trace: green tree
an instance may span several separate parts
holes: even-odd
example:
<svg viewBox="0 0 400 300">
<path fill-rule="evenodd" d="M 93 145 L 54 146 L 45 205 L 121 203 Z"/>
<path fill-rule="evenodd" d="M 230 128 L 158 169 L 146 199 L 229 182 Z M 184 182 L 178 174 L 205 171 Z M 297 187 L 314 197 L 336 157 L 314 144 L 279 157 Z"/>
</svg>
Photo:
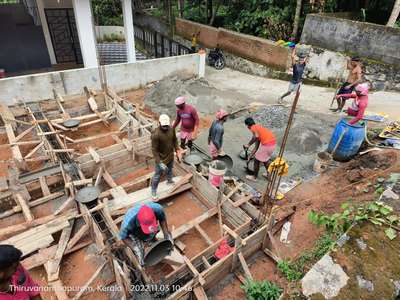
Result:
<svg viewBox="0 0 400 300">
<path fill-rule="evenodd" d="M 95 23 L 100 26 L 123 26 L 123 19 L 121 1 L 115 0 L 92 0 L 92 7 Z"/>
</svg>

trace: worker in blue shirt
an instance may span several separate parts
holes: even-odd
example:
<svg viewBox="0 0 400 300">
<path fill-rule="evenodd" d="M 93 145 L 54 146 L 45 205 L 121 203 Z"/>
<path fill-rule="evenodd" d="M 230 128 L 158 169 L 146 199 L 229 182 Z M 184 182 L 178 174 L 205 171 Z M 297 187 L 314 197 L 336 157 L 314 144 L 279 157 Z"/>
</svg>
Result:
<svg viewBox="0 0 400 300">
<path fill-rule="evenodd" d="M 125 216 L 120 229 L 119 237 L 124 244 L 133 250 L 137 257 L 141 266 L 144 266 L 144 242 L 151 243 L 156 241 L 156 235 L 159 230 L 159 224 L 163 232 L 164 238 L 169 240 L 173 243 L 172 235 L 169 231 L 165 213 L 163 208 L 160 204 L 152 202 L 143 204 L 139 204 L 128 210 Z"/>
</svg>

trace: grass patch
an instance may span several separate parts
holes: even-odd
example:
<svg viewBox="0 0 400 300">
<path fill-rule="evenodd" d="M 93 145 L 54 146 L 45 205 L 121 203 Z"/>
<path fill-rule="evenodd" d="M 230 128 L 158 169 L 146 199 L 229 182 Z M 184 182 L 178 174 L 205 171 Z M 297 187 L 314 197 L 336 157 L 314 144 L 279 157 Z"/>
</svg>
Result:
<svg viewBox="0 0 400 300">
<path fill-rule="evenodd" d="M 293 262 L 286 261 L 282 261 L 278 264 L 278 268 L 281 273 L 291 282 L 300 280 L 311 267 L 328 252 L 330 251 L 335 243 L 332 235 L 324 232 L 316 242 L 312 249 L 304 252 Z"/>
</svg>

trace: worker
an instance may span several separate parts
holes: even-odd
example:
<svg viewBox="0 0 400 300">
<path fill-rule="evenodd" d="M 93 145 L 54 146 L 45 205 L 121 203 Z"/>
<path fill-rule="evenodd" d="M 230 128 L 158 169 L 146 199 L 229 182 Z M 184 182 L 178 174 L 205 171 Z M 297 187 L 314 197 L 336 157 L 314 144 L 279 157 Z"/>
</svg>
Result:
<svg viewBox="0 0 400 300">
<path fill-rule="evenodd" d="M 303 54 L 299 56 L 299 60 L 300 61 L 296 62 L 296 48 L 294 47 L 291 54 L 291 60 L 292 64 L 293 72 L 292 78 L 289 84 L 289 87 L 287 92 L 278 98 L 278 103 L 282 104 L 283 102 L 283 98 L 290 95 L 293 91 L 295 94 L 300 87 L 301 87 L 303 75 L 307 62 L 307 58 Z"/>
<path fill-rule="evenodd" d="M 127 246 L 132 249 L 138 258 L 140 265 L 144 267 L 144 249 L 145 243 L 150 244 L 156 240 L 156 234 L 158 233 L 160 224 L 165 240 L 166 239 L 170 240 L 172 244 L 173 242 L 172 236 L 169 230 L 165 213 L 163 208 L 160 204 L 152 202 L 142 204 L 138 204 L 132 208 L 129 209 L 124 217 L 119 234 L 120 240 Z"/>
<path fill-rule="evenodd" d="M 172 127 L 175 129 L 181 122 L 180 139 L 181 141 L 180 146 L 182 149 L 186 149 L 186 144 L 191 150 L 193 145 L 193 140 L 197 138 L 198 133 L 199 123 L 199 119 L 197 111 L 194 107 L 186 103 L 186 97 L 179 97 L 175 99 L 175 104 L 177 108 L 177 115 Z"/>
<path fill-rule="evenodd" d="M 161 114 L 159 118 L 159 126 L 152 132 L 151 139 L 152 151 L 155 161 L 155 173 L 152 179 L 151 186 L 151 192 L 153 200 L 156 200 L 158 198 L 157 194 L 157 190 L 160 180 L 162 174 L 166 172 L 167 180 L 167 184 L 174 184 L 173 177 L 174 151 L 180 161 L 182 153 L 178 145 L 177 137 L 176 136 L 175 131 L 170 125 L 170 120 L 169 116 L 165 114 Z"/>
<path fill-rule="evenodd" d="M 254 157 L 254 175 L 247 175 L 246 178 L 252 181 L 256 181 L 257 179 L 260 167 L 260 163 L 263 163 L 267 171 L 268 171 L 268 162 L 275 150 L 276 146 L 276 138 L 274 134 L 268 129 L 260 125 L 255 123 L 254 119 L 250 117 L 245 119 L 245 124 L 252 133 L 253 135 L 249 143 L 243 147 L 247 149 L 255 143 L 256 145 L 254 149 L 248 159 L 250 160 Z M 267 172 L 262 175 L 268 178 L 268 172 Z"/>
<path fill-rule="evenodd" d="M 349 59 L 347 63 L 347 68 L 349 71 L 349 73 L 346 81 L 337 92 L 337 95 L 350 94 L 354 91 L 354 89 L 358 84 L 362 82 L 362 71 L 361 62 L 359 57 L 354 57 L 350 59 Z M 344 108 L 345 102 L 347 98 L 343 96 L 341 97 L 336 97 L 337 101 L 338 107 L 335 111 L 339 112 Z"/>
<path fill-rule="evenodd" d="M 4 244 L 0 246 L 0 300 L 10 300 L 14 299 L 25 300 L 40 300 L 42 299 L 40 295 L 39 287 L 32 279 L 28 273 L 20 263 L 22 252 L 14 246 Z"/>
<path fill-rule="evenodd" d="M 348 122 L 351 126 L 352 125 L 363 119 L 365 112 L 366 109 L 368 105 L 368 89 L 369 91 L 368 83 L 364 83 L 356 85 L 355 89 L 355 93 L 345 94 L 340 94 L 336 96 L 337 99 L 341 97 L 348 98 L 354 98 L 352 105 L 347 109 L 347 113 L 349 116 L 353 116 L 355 117 Z"/>
<path fill-rule="evenodd" d="M 192 53 L 196 53 L 197 49 L 197 42 L 200 35 L 200 32 L 196 32 L 198 33 L 194 33 L 192 34 L 191 43 L 191 51 Z"/>
<path fill-rule="evenodd" d="M 209 130 L 208 142 L 209 148 L 210 153 L 213 160 L 217 159 L 218 156 L 224 156 L 225 154 L 223 150 L 222 150 L 224 130 L 224 126 L 223 125 L 226 121 L 229 114 L 221 108 L 216 114 L 216 120 L 214 120 Z"/>
</svg>

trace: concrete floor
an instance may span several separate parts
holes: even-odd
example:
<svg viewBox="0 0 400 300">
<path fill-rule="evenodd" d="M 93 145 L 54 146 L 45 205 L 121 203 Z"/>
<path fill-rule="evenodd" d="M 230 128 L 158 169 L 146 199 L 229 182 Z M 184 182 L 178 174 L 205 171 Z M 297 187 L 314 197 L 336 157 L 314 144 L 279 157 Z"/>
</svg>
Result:
<svg viewBox="0 0 400 300">
<path fill-rule="evenodd" d="M 206 73 L 206 78 L 210 86 L 222 91 L 226 91 L 230 93 L 234 92 L 248 96 L 242 100 L 245 102 L 258 101 L 268 104 L 276 103 L 278 97 L 286 91 L 288 87 L 288 82 L 286 81 L 272 79 L 250 75 L 226 68 L 221 71 L 216 70 L 212 68 L 207 68 Z M 318 87 L 310 85 L 303 85 L 301 92 L 301 97 L 299 101 L 299 107 L 314 112 L 335 115 L 334 113 L 330 112 L 329 107 L 335 90 L 331 88 Z M 376 113 L 383 112 L 389 115 L 390 119 L 395 120 L 400 119 L 400 94 L 395 92 L 371 92 L 369 96 L 369 103 L 367 111 Z M 293 99 L 293 96 L 289 96 L 285 100 Z"/>
<path fill-rule="evenodd" d="M 275 106 L 278 97 L 287 90 L 288 82 L 249 75 L 226 68 L 220 71 L 207 67 L 205 79 L 182 79 L 175 77 L 165 79 L 154 85 L 146 95 L 145 102 L 152 110 L 158 113 L 167 113 L 172 116 L 176 114 L 173 100 L 178 96 L 185 95 L 189 98 L 188 102 L 195 106 L 203 118 L 207 117 L 212 121 L 214 113 L 220 108 L 224 108 L 228 111 L 234 111 L 254 102 L 258 102 L 268 105 L 269 108 L 260 108 L 262 113 L 257 114 L 266 127 L 270 128 L 277 137 L 279 146 L 286 127 L 290 107 Z M 330 112 L 329 107 L 334 91 L 334 89 L 303 85 L 298 107 L 284 156 L 289 164 L 289 176 L 283 179 L 287 181 L 299 177 L 306 181 L 316 175 L 312 169 L 317 153 L 326 149 L 335 124 L 345 113 L 338 114 Z M 266 169 L 262 167 L 260 171 L 259 180 L 255 183 L 245 180 L 245 162 L 239 159 L 238 156 L 243 144 L 247 144 L 251 137 L 250 133 L 243 123 L 246 116 L 254 116 L 254 113 L 245 112 L 231 119 L 225 124 L 224 151 L 234 159 L 234 166 L 232 170 L 237 176 L 259 190 L 265 189 L 265 180 L 261 175 Z M 393 119 L 400 117 L 399 94 L 388 92 L 371 93 L 368 111 L 375 112 L 385 112 Z M 196 141 L 196 144 L 208 152 L 207 140 L 208 130 L 204 129 Z M 289 104 L 292 100 L 294 95 L 285 98 Z M 278 146 L 276 153 L 280 150 Z"/>
</svg>

